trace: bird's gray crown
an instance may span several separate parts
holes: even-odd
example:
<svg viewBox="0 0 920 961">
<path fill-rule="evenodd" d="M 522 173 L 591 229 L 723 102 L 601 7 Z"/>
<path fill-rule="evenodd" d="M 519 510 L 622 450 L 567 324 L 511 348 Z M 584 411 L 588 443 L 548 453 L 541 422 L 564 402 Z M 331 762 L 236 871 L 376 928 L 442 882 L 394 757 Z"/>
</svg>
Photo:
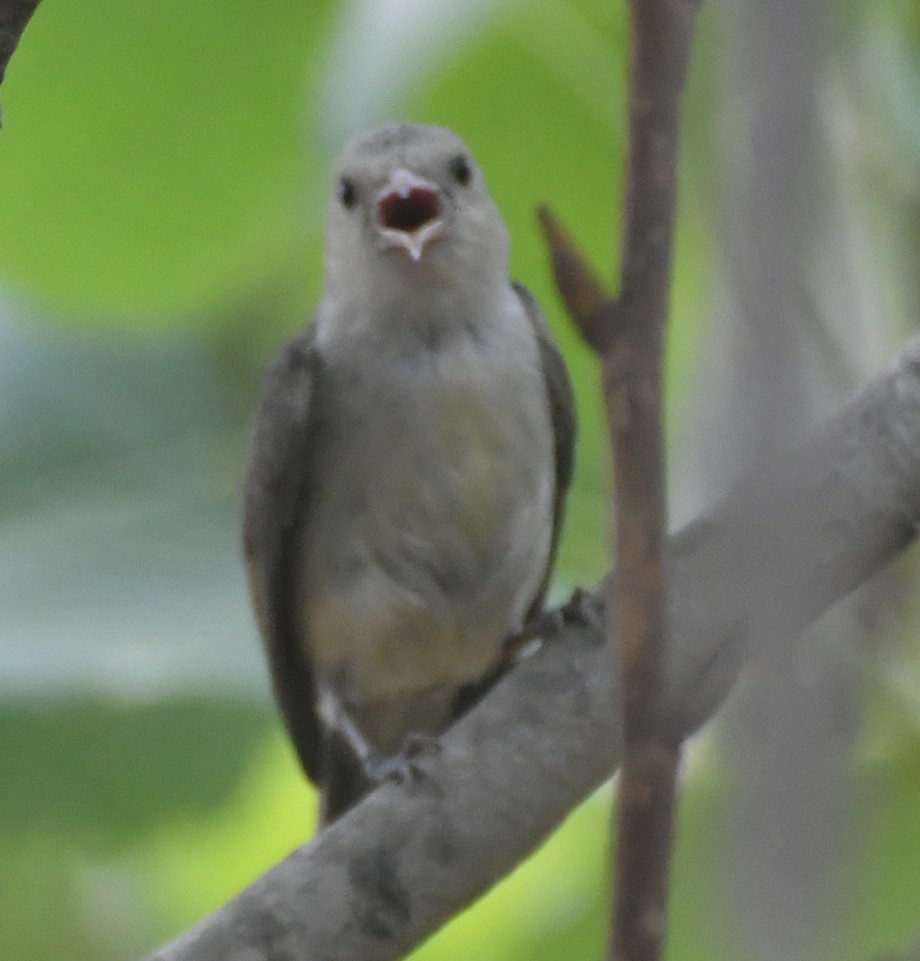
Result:
<svg viewBox="0 0 920 961">
<path fill-rule="evenodd" d="M 442 141 L 449 138 L 461 144 L 460 139 L 451 131 L 443 127 L 404 123 L 383 126 L 356 140 L 347 149 L 347 153 L 357 156 L 365 154 L 376 155 L 380 153 L 431 142 Z"/>
</svg>

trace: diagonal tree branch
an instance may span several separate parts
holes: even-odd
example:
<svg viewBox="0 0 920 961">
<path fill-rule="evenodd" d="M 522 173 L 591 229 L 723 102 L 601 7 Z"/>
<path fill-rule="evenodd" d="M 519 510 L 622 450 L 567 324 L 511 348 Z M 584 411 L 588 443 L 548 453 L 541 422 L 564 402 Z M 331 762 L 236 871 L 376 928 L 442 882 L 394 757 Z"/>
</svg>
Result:
<svg viewBox="0 0 920 961">
<path fill-rule="evenodd" d="M 617 767 L 621 747 L 610 740 L 617 700 L 613 650 L 587 627 L 569 627 L 561 637 L 522 663 L 443 738 L 444 749 L 417 783 L 383 787 L 184 936 L 150 956 L 152 961 L 258 961 L 278 958 L 379 961 L 401 957 L 494 884 L 537 847 L 574 806 Z M 670 634 L 665 673 L 667 709 L 684 734 L 703 722 L 725 698 L 743 658 L 749 619 L 769 594 L 792 629 L 803 626 L 876 572 L 914 540 L 920 518 L 920 336 L 911 341 L 897 363 L 785 457 L 776 457 L 735 489 L 712 514 L 671 539 L 666 555 Z"/>
</svg>

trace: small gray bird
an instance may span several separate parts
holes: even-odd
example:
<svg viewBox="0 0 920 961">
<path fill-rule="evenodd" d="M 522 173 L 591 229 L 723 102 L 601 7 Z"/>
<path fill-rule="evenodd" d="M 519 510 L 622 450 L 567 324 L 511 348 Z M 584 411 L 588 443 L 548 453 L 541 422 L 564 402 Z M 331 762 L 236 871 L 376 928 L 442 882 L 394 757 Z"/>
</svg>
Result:
<svg viewBox="0 0 920 961">
<path fill-rule="evenodd" d="M 563 361 L 531 294 L 508 279 L 509 240 L 505 224 L 466 145 L 447 128 L 393 124 L 349 144 L 340 156 L 327 226 L 324 291 L 312 324 L 285 346 L 263 381 L 246 468 L 244 500 L 244 542 L 252 599 L 269 658 L 276 695 L 303 767 L 322 790 L 321 822 L 342 814 L 388 772 L 400 768 L 412 738 L 437 736 L 449 725 L 470 692 L 504 665 L 508 639 L 540 613 L 554 559 L 573 456 L 574 424 L 572 391 Z"/>
</svg>

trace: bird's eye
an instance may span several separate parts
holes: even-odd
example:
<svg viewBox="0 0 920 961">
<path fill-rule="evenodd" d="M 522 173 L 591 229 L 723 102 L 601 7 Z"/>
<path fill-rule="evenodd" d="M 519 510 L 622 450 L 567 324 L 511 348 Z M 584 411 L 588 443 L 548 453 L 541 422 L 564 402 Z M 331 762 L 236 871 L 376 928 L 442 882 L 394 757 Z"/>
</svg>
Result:
<svg viewBox="0 0 920 961">
<path fill-rule="evenodd" d="M 466 156 L 461 154 L 453 158 L 450 164 L 451 173 L 456 181 L 461 185 L 465 186 L 470 183 L 472 176 L 472 168 L 469 160 Z"/>
<path fill-rule="evenodd" d="M 357 201 L 357 189 L 353 181 L 346 177 L 340 178 L 337 190 L 338 197 L 343 206 L 347 209 L 352 209 Z"/>
</svg>

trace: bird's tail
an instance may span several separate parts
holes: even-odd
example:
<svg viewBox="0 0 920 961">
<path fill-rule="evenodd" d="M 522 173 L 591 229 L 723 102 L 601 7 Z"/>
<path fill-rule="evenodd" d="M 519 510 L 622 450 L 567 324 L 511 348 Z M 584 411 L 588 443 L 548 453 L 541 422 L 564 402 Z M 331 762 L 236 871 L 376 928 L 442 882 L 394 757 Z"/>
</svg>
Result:
<svg viewBox="0 0 920 961">
<path fill-rule="evenodd" d="M 324 736 L 321 770 L 321 797 L 319 823 L 321 827 L 333 822 L 356 804 L 375 786 L 365 773 L 361 763 L 348 743 L 335 731 L 327 731 Z"/>
</svg>

